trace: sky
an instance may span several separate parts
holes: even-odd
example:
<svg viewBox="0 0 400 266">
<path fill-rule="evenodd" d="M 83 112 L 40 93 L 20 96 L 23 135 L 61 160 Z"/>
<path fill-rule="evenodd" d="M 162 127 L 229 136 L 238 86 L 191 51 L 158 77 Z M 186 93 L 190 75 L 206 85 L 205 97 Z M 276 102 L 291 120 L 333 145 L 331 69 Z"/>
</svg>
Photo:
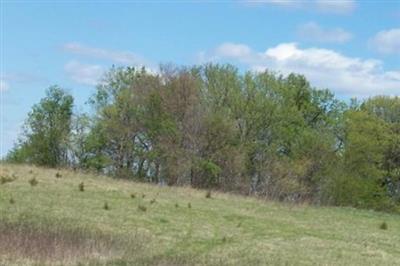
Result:
<svg viewBox="0 0 400 266">
<path fill-rule="evenodd" d="M 238 66 L 240 70 L 263 71 L 267 69 L 284 75 L 293 72 L 305 75 L 314 87 L 323 89 L 329 88 L 341 99 L 348 99 L 352 97 L 365 98 L 377 95 L 400 95 L 400 0 L 371 1 L 315 0 L 284 1 L 280 0 L 248 1 L 114 1 L 18 1 L 0 0 L 1 29 L 0 34 L 1 50 L 0 94 L 1 98 L 0 157 L 4 155 L 11 149 L 32 106 L 45 96 L 46 89 L 52 85 L 58 85 L 69 91 L 75 98 L 75 110 L 79 112 L 87 110 L 86 100 L 94 93 L 95 87 L 104 73 L 112 66 L 144 66 L 155 71 L 160 63 L 172 63 L 180 65 L 202 64 L 207 62 L 220 63 L 231 63 Z"/>
</svg>

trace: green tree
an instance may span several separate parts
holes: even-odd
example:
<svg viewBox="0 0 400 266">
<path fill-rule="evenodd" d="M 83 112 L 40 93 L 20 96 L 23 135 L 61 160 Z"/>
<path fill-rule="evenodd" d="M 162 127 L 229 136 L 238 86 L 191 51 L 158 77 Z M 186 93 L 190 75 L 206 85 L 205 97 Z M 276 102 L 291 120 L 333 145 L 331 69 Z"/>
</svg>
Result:
<svg viewBox="0 0 400 266">
<path fill-rule="evenodd" d="M 46 97 L 42 99 L 39 103 L 33 106 L 32 110 L 29 114 L 24 126 L 23 138 L 19 144 L 9 155 L 10 160 L 17 159 L 20 161 L 53 167 L 67 165 L 69 161 L 69 156 L 68 152 L 70 138 L 73 100 L 72 96 L 58 86 L 52 86 L 46 92 Z"/>
<path fill-rule="evenodd" d="M 334 203 L 340 205 L 349 205 L 361 207 L 380 209 L 389 208 L 390 202 L 385 184 L 386 177 L 384 168 L 385 154 L 389 147 L 390 143 L 390 129 L 387 124 L 381 119 L 362 110 L 349 110 L 345 115 L 345 144 L 343 162 L 343 168 L 339 170 L 333 177 L 333 185 L 330 189 L 333 195 Z"/>
</svg>

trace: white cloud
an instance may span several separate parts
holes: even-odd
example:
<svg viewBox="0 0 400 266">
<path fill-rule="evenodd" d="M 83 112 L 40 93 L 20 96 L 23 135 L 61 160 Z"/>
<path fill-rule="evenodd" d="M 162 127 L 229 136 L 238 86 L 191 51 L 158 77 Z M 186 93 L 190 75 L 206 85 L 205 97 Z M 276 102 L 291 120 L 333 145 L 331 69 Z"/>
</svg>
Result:
<svg viewBox="0 0 400 266">
<path fill-rule="evenodd" d="M 0 91 L 3 92 L 8 90 L 9 89 L 9 85 L 5 80 L 1 79 L 0 82 Z"/>
<path fill-rule="evenodd" d="M 221 56 L 228 57 L 246 57 L 250 55 L 251 51 L 251 50 L 248 46 L 240 44 L 228 43 L 224 43 L 217 47 L 216 52 L 218 54 Z"/>
<path fill-rule="evenodd" d="M 247 3 L 258 4 L 270 4 L 275 5 L 286 8 L 297 9 L 306 9 L 314 11 L 314 10 L 320 12 L 325 13 L 342 14 L 348 14 L 354 11 L 357 5 L 355 0 L 248 0 Z"/>
<path fill-rule="evenodd" d="M 289 0 L 248 0 L 247 3 L 254 4 L 270 4 L 285 7 L 291 7 L 289 8 L 297 7 L 302 6 L 300 5 L 304 4 L 304 0 L 293 1 Z"/>
<path fill-rule="evenodd" d="M 370 43 L 374 49 L 375 49 L 379 52 L 385 54 L 399 54 L 400 56 L 400 28 L 393 28 L 395 29 L 384 30 L 377 33 L 370 41 Z"/>
<path fill-rule="evenodd" d="M 315 41 L 319 42 L 334 43 L 344 43 L 348 41 L 352 38 L 352 34 L 340 28 L 336 28 L 328 29 L 323 28 L 314 22 L 309 22 L 298 27 L 297 34 L 303 39 Z"/>
<path fill-rule="evenodd" d="M 64 66 L 64 69 L 68 76 L 74 81 L 81 84 L 88 85 L 94 85 L 98 84 L 99 81 L 104 73 L 105 69 L 102 66 L 98 65 L 83 64 L 77 61 L 74 60 L 69 62 Z"/>
<path fill-rule="evenodd" d="M 356 4 L 355 0 L 316 0 L 316 5 L 318 9 L 324 12 L 342 14 L 347 14 L 352 12 L 356 8 Z"/>
<path fill-rule="evenodd" d="M 108 60 L 112 62 L 117 63 L 128 65 L 140 66 L 144 65 L 148 65 L 145 59 L 131 52 L 125 51 L 118 51 L 99 48 L 87 46 L 76 42 L 73 42 L 62 45 L 63 50 L 77 55 L 80 55 L 97 59 Z"/>
<path fill-rule="evenodd" d="M 400 95 L 400 70 L 386 71 L 383 68 L 383 63 L 379 60 L 348 57 L 332 50 L 319 48 L 309 48 L 303 49 L 298 47 L 297 43 L 283 43 L 274 47 L 270 47 L 263 52 L 258 52 L 254 51 L 249 47 L 243 44 L 232 44 L 228 46 L 225 44 L 208 53 L 203 53 L 203 62 L 207 57 L 211 60 L 231 60 L 242 63 L 249 68 L 256 71 L 261 71 L 268 69 L 280 72 L 285 75 L 293 72 L 303 74 L 310 80 L 313 85 L 322 88 L 329 88 L 338 93 L 349 96 L 354 96 L 363 97 L 378 94 L 395 94 Z M 231 56 L 227 57 L 223 47 L 231 47 L 236 45 L 246 52 L 245 55 L 240 54 L 235 57 Z"/>
</svg>

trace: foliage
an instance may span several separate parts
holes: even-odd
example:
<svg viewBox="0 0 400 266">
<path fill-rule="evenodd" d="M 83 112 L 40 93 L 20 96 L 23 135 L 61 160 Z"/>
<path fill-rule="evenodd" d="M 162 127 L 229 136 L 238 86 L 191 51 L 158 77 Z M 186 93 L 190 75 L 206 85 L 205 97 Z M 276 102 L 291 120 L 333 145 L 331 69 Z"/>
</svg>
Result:
<svg viewBox="0 0 400 266">
<path fill-rule="evenodd" d="M 8 159 L 15 162 L 30 162 L 41 165 L 58 166 L 69 165 L 85 169 L 91 169 L 120 178 L 171 185 L 188 185 L 198 188 L 217 189 L 284 201 L 344 205 L 378 209 L 393 209 L 400 201 L 400 98 L 379 96 L 361 101 L 353 98 L 349 105 L 335 98 L 331 91 L 313 88 L 303 75 L 291 74 L 284 76 L 266 71 L 258 73 L 248 72 L 243 73 L 233 66 L 208 64 L 200 66 L 185 67 L 161 66 L 157 73 L 131 67 L 123 68 L 113 67 L 106 75 L 89 101 L 94 113 L 72 115 L 72 97 L 57 87 L 50 88 L 46 96 L 29 114 L 23 139 L 9 154 Z"/>
<path fill-rule="evenodd" d="M 11 152 L 8 156 L 9 161 L 22 162 L 26 162 L 53 167 L 66 165 L 69 161 L 68 154 L 69 136 L 70 138 L 72 111 L 73 101 L 73 97 L 57 86 L 52 86 L 46 92 L 46 97 L 41 100 L 39 104 L 34 105 L 25 123 L 25 128 L 23 134 L 23 139 Z"/>
</svg>

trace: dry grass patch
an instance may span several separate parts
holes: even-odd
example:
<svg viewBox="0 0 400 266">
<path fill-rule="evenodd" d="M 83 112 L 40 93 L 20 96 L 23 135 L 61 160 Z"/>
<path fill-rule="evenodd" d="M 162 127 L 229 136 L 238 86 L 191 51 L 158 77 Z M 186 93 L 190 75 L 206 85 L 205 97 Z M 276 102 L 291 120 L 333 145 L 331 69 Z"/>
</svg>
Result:
<svg viewBox="0 0 400 266">
<path fill-rule="evenodd" d="M 120 260 L 128 257 L 132 260 L 132 255 L 137 254 L 144 240 L 136 235 L 132 238 L 120 238 L 97 231 L 90 230 L 86 228 L 75 228 L 62 225 L 50 224 L 41 224 L 37 225 L 23 222 L 18 222 L 0 221 L 0 265 L 12 265 L 19 261 L 23 265 L 78 265 L 93 262 L 101 264 L 108 262 L 106 261 Z"/>
</svg>

